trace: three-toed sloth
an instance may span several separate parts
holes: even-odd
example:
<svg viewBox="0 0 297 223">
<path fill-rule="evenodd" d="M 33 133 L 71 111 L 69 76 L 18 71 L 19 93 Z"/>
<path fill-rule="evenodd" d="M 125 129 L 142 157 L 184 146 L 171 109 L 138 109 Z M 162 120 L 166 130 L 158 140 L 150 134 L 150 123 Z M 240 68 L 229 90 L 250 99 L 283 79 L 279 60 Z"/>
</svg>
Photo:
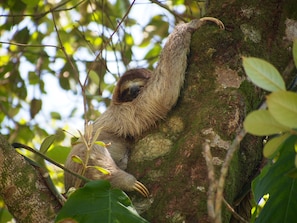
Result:
<svg viewBox="0 0 297 223">
<path fill-rule="evenodd" d="M 99 136 L 96 140 L 111 144 L 106 148 L 96 144 L 91 149 L 88 164 L 90 166 L 99 166 L 106 169 L 111 173 L 106 175 L 94 168 L 88 168 L 85 173 L 85 177 L 92 179 L 105 179 L 109 180 L 112 186 L 127 191 L 136 190 L 146 197 L 149 195 L 148 189 L 131 175 L 123 170 L 127 167 L 128 153 L 132 141 L 135 137 L 139 137 L 142 133 L 152 127 L 159 119 L 164 119 L 167 114 L 176 103 L 183 85 L 187 64 L 187 56 L 189 51 L 192 33 L 200 27 L 206 21 L 212 21 L 223 27 L 221 21 L 211 17 L 206 17 L 198 20 L 194 20 L 189 23 L 178 25 L 168 37 L 167 41 L 161 53 L 158 64 L 155 70 L 151 71 L 147 69 L 133 69 L 126 72 L 119 80 L 113 93 L 111 104 L 107 109 L 93 124 L 94 133 L 98 128 L 102 128 Z M 72 158 L 75 154 L 85 161 L 86 147 L 82 142 L 73 146 L 72 150 L 68 156 L 65 167 L 73 171 L 78 172 L 82 168 L 80 163 L 73 162 Z M 75 185 L 76 177 L 66 172 L 65 173 L 65 188 L 67 189 Z"/>
</svg>

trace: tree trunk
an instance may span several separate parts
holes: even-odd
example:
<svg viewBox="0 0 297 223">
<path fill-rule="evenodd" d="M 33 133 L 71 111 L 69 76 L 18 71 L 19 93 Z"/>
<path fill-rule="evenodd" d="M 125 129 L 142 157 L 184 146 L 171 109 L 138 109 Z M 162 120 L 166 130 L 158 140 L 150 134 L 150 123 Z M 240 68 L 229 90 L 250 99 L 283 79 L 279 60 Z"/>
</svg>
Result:
<svg viewBox="0 0 297 223">
<path fill-rule="evenodd" d="M 61 207 L 60 203 L 57 200 L 46 185 L 44 177 L 41 174 L 37 167 L 32 166 L 18 153 L 8 143 L 4 136 L 0 135 L 0 174 L 1 178 L 0 185 L 0 195 L 3 199 L 9 210 L 18 222 L 29 223 L 44 223 L 53 222 L 57 212 Z"/>
<path fill-rule="evenodd" d="M 288 48 L 290 43 L 284 39 L 286 18 L 297 18 L 296 11 L 289 9 L 294 5 L 294 1 L 259 1 L 240 0 L 236 1 L 212 1 L 207 15 L 221 19 L 227 27 L 225 31 L 218 30 L 216 26 L 204 26 L 194 34 L 188 64 L 188 68 L 185 85 L 180 98 L 176 106 L 165 121 L 159 123 L 156 129 L 149 132 L 137 142 L 132 153 L 128 171 L 133 174 L 149 188 L 152 195 L 151 201 L 135 200 L 134 204 L 143 208 L 147 212 L 142 215 L 152 222 L 210 222 L 207 212 L 208 173 L 203 153 L 202 146 L 206 141 L 210 144 L 214 164 L 217 168 L 217 176 L 231 142 L 242 128 L 243 119 L 249 111 L 256 109 L 264 97 L 262 92 L 248 81 L 242 67 L 241 56 L 250 56 L 262 58 L 271 62 L 282 72 L 290 66 L 291 52 Z M 259 171 L 262 159 L 262 139 L 247 135 L 242 142 L 240 148 L 234 156 L 230 166 L 226 182 L 224 196 L 228 203 L 233 207 L 238 205 L 237 196 L 244 193 L 243 188 L 250 185 L 252 179 Z M 222 215 L 222 222 L 229 222 L 232 214 L 224 208 Z M 285 79 L 290 80 L 289 74 Z"/>
</svg>

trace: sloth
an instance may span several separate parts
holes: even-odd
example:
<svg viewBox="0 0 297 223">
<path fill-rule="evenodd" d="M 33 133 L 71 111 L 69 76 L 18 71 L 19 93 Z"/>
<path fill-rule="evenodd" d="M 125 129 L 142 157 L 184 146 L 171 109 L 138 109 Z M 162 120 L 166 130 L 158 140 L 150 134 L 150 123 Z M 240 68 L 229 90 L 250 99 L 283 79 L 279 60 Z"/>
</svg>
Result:
<svg viewBox="0 0 297 223">
<path fill-rule="evenodd" d="M 167 41 L 160 55 L 157 67 L 154 71 L 141 68 L 132 69 L 124 73 L 118 82 L 114 90 L 110 106 L 107 109 L 93 124 L 93 136 L 98 129 L 101 128 L 100 134 L 96 140 L 111 144 L 108 148 L 95 144 L 91 149 L 88 161 L 88 166 L 99 166 L 104 168 L 109 171 L 109 174 L 104 174 L 94 168 L 88 168 L 85 173 L 85 177 L 93 180 L 100 179 L 106 179 L 110 181 L 112 187 L 121 189 L 125 191 L 137 191 L 146 197 L 150 196 L 147 188 L 132 175 L 124 171 L 127 166 L 129 150 L 135 139 L 155 125 L 157 121 L 165 118 L 167 114 L 177 102 L 182 87 L 184 82 L 187 65 L 187 57 L 190 47 L 192 33 L 207 21 L 214 22 L 222 28 L 224 27 L 220 20 L 210 17 L 205 17 L 198 20 L 194 20 L 188 23 L 177 25 L 174 30 L 168 37 Z M 82 142 L 74 145 L 65 163 L 65 167 L 75 172 L 81 171 L 81 164 L 72 161 L 72 157 L 76 155 L 85 161 L 86 151 L 86 147 Z M 75 185 L 76 177 L 70 174 L 65 172 L 65 189 L 67 190 Z"/>
</svg>

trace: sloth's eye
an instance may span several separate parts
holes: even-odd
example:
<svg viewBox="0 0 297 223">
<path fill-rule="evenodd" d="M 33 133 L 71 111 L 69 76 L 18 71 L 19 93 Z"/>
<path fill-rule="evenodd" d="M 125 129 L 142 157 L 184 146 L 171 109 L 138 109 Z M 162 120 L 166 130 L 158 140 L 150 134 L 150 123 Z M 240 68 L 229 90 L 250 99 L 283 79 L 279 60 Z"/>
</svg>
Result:
<svg viewBox="0 0 297 223">
<path fill-rule="evenodd" d="M 143 87 L 144 86 L 137 85 L 133 85 L 123 91 L 120 96 L 119 99 L 122 102 L 128 102 L 132 101 L 138 96 L 140 92 Z"/>
</svg>

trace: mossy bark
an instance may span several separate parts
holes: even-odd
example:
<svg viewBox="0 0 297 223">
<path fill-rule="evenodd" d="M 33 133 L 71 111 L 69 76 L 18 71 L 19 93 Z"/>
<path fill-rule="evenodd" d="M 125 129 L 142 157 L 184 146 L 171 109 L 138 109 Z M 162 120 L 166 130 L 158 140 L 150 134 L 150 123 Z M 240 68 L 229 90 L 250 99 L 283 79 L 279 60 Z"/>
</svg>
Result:
<svg viewBox="0 0 297 223">
<path fill-rule="evenodd" d="M 61 207 L 61 205 L 46 185 L 45 180 L 41 173 L 39 172 L 38 167 L 34 167 L 27 162 L 22 155 L 16 152 L 7 141 L 4 136 L 0 135 L 0 174 L 1 178 L 0 185 L 0 195 L 3 199 L 10 212 L 18 222 L 29 223 L 37 222 L 40 223 L 45 222 L 43 223 L 53 222 L 57 212 Z"/>
<path fill-rule="evenodd" d="M 185 85 L 178 103 L 166 120 L 158 124 L 157 128 L 148 133 L 136 144 L 137 150 L 132 151 L 129 171 L 134 174 L 150 189 L 152 196 L 150 201 L 135 201 L 136 205 L 144 204 L 146 211 L 143 215 L 151 222 L 209 222 L 206 205 L 208 185 L 207 170 L 202 150 L 202 144 L 206 141 L 210 143 L 213 156 L 214 165 L 219 169 L 225 157 L 228 147 L 241 128 L 246 114 L 257 107 L 264 98 L 265 93 L 252 85 L 247 79 L 242 67 L 241 56 L 247 56 L 260 57 L 272 63 L 282 72 L 287 69 L 293 58 L 289 49 L 291 43 L 285 39 L 285 19 L 297 19 L 297 10 L 291 10 L 291 6 L 296 7 L 293 1 L 259 1 L 239 0 L 237 1 L 212 1 L 207 15 L 218 18 L 223 21 L 226 27 L 225 31 L 218 30 L 216 26 L 211 25 L 203 27 L 194 34 L 189 58 L 187 75 Z M 230 167 L 224 195 L 227 201 L 234 206 L 238 195 L 244 192 L 242 188 L 249 187 L 252 179 L 259 171 L 262 160 L 262 139 L 247 135 L 241 144 L 240 148 L 234 157 Z M 146 151 L 146 158 L 142 160 L 138 158 L 134 159 L 134 151 Z M 231 217 L 230 211 L 224 210 L 223 215 L 223 222 L 229 222 Z M 162 153 L 164 140 L 171 148 L 166 153 Z M 288 83 L 291 79 L 292 72 L 287 72 L 285 78 Z M 153 159 L 149 159 L 152 144 L 154 151 Z M 160 156 L 155 155 L 160 149 Z M 158 134 L 158 141 L 154 141 L 156 137 Z"/>
</svg>

